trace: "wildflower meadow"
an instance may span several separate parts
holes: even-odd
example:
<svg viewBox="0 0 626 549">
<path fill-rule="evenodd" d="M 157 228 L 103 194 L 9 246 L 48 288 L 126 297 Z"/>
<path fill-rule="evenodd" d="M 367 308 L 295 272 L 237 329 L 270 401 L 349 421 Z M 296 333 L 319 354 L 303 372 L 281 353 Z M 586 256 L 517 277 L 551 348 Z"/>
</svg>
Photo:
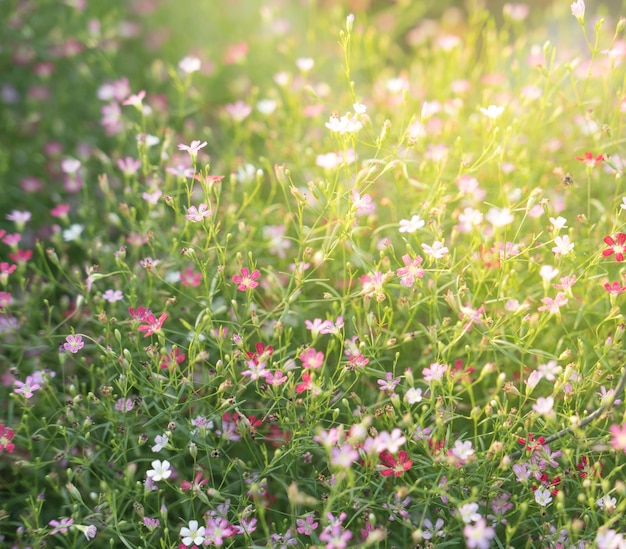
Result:
<svg viewBox="0 0 626 549">
<path fill-rule="evenodd" d="M 0 0 L 0 547 L 12 548 L 361 548 L 626 548 L 626 318 L 626 18 L 626 2 L 562 1 L 520 3 L 386 0 L 177 0 Z"/>
</svg>

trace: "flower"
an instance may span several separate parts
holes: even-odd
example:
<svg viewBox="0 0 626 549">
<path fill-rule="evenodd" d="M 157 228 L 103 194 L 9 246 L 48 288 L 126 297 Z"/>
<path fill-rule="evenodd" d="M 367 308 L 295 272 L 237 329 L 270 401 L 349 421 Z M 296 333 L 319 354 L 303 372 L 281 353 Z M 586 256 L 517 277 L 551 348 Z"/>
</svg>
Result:
<svg viewBox="0 0 626 549">
<path fill-rule="evenodd" d="M 552 501 L 551 493 L 548 489 L 544 488 L 538 488 L 534 494 L 535 500 L 540 506 L 545 507 L 549 505 Z"/>
<path fill-rule="evenodd" d="M 199 150 L 207 146 L 207 141 L 201 142 L 198 140 L 193 140 L 190 145 L 178 144 L 178 150 L 187 151 L 192 161 L 194 161 L 197 157 Z"/>
<path fill-rule="evenodd" d="M 615 254 L 616 261 L 620 262 L 624 261 L 624 252 L 626 248 L 626 233 L 621 232 L 614 236 L 617 240 L 617 243 L 613 236 L 607 236 L 602 240 L 609 246 L 607 249 L 603 250 L 602 254 L 605 258 Z"/>
<path fill-rule="evenodd" d="M 583 157 L 577 156 L 576 159 L 582 162 L 589 167 L 593 167 L 601 164 L 604 159 L 604 157 L 602 154 L 598 155 L 594 158 L 593 153 L 587 151 Z M 583 4 L 583 16 L 584 14 L 584 2 Z M 582 0 L 577 1 L 582 2 Z"/>
<path fill-rule="evenodd" d="M 557 256 L 566 255 L 571 251 L 572 251 L 574 247 L 574 243 L 570 242 L 570 237 L 566 235 L 562 237 L 560 236 L 555 237 L 554 241 L 555 245 L 552 249 L 553 253 Z"/>
<path fill-rule="evenodd" d="M 400 220 L 399 225 L 400 225 L 399 232 L 402 233 L 412 233 L 425 226 L 425 222 L 420 217 L 419 215 L 413 215 L 410 220 L 404 219 Z"/>
<path fill-rule="evenodd" d="M 425 273 L 424 269 L 420 268 L 420 266 L 423 261 L 422 257 L 418 256 L 413 260 L 409 254 L 401 256 L 405 266 L 396 270 L 397 277 L 400 277 L 400 284 L 406 287 L 412 287 L 415 282 L 415 278 L 423 278 Z"/>
<path fill-rule="evenodd" d="M 40 389 L 40 384 L 35 381 L 34 377 L 29 375 L 24 382 L 17 380 L 14 383 L 15 386 L 14 393 L 18 394 L 22 394 L 26 399 L 30 399 L 33 396 L 34 392 Z"/>
<path fill-rule="evenodd" d="M 61 517 L 60 520 L 50 520 L 48 524 L 54 528 L 50 533 L 50 535 L 54 535 L 58 533 L 64 534 L 67 533 L 69 527 L 74 523 L 74 519 L 65 517 Z"/>
<path fill-rule="evenodd" d="M 183 73 L 190 74 L 199 71 L 202 63 L 200 59 L 196 57 L 190 56 L 186 56 L 179 62 L 178 66 Z"/>
<path fill-rule="evenodd" d="M 467 524 L 478 521 L 482 518 L 478 511 L 479 507 L 477 503 L 472 502 L 465 504 L 458 508 L 459 515 L 464 523 Z"/>
<path fill-rule="evenodd" d="M 380 462 L 387 468 L 380 471 L 383 476 L 390 476 L 392 475 L 396 477 L 401 476 L 404 472 L 409 470 L 412 465 L 412 461 L 408 459 L 408 454 L 405 450 L 401 450 L 398 454 L 397 460 L 392 454 L 385 450 L 379 454 Z"/>
<path fill-rule="evenodd" d="M 577 0 L 571 4 L 571 11 L 573 16 L 582 24 L 584 20 L 585 10 L 585 4 L 584 0 Z M 586 153 L 589 154 L 591 153 Z"/>
<path fill-rule="evenodd" d="M 612 439 L 611 443 L 614 449 L 618 451 L 624 451 L 626 454 L 626 422 L 620 426 L 616 424 L 611 425 L 609 430 L 613 438 Z"/>
<path fill-rule="evenodd" d="M 464 525 L 463 532 L 468 549 L 488 549 L 491 541 L 495 536 L 495 531 L 492 527 L 488 526 L 484 518 L 481 518 L 473 524 Z"/>
<path fill-rule="evenodd" d="M 423 398 L 422 393 L 423 393 L 422 389 L 418 388 L 411 388 L 404 394 L 404 401 L 409 404 L 413 404 L 421 402 Z"/>
<path fill-rule="evenodd" d="M 124 296 L 121 290 L 116 290 L 108 289 L 103 293 L 102 298 L 110 303 L 113 303 L 122 300 Z"/>
<path fill-rule="evenodd" d="M 156 435 L 154 441 L 155 442 L 154 446 L 152 446 L 151 450 L 156 453 L 157 452 L 161 451 L 162 449 L 166 447 L 169 442 L 169 437 L 165 434 L 161 435 Z"/>
<path fill-rule="evenodd" d="M 240 291 L 245 291 L 248 289 L 253 289 L 258 286 L 258 282 L 256 282 L 260 277 L 260 273 L 258 270 L 254 270 L 251 274 L 248 269 L 245 267 L 241 269 L 240 274 L 233 275 L 232 280 L 234 283 L 238 284 L 237 289 Z"/>
<path fill-rule="evenodd" d="M 620 283 L 621 282 L 613 282 L 612 284 L 607 282 L 604 286 L 604 287 L 612 296 L 616 296 L 626 291 L 626 287 L 622 287 Z"/>
<path fill-rule="evenodd" d="M 4 450 L 8 453 L 12 453 L 15 447 L 15 446 L 11 441 L 15 435 L 14 431 L 2 424 L 0 424 L 0 453 Z"/>
<path fill-rule="evenodd" d="M 563 292 L 559 292 L 554 299 L 547 297 L 540 299 L 545 304 L 537 308 L 538 311 L 549 311 L 550 314 L 558 314 L 561 307 L 568 303 L 568 299 Z"/>
<path fill-rule="evenodd" d="M 187 213 L 185 216 L 186 219 L 193 222 L 201 222 L 204 218 L 209 216 L 212 212 L 205 203 L 201 203 L 197 209 L 196 206 L 191 206 L 187 209 Z"/>
<path fill-rule="evenodd" d="M 156 482 L 167 479 L 171 476 L 172 472 L 170 468 L 170 462 L 167 460 L 162 461 L 158 460 L 151 461 L 152 469 L 146 472 L 146 476 L 154 482 Z"/>
<path fill-rule="evenodd" d="M 205 540 L 205 527 L 199 527 L 198 521 L 192 519 L 189 523 L 188 527 L 182 527 L 180 531 L 180 535 L 182 539 L 183 544 L 188 547 L 192 545 L 192 544 L 199 545 L 203 544 Z"/>
<path fill-rule="evenodd" d="M 422 372 L 425 381 L 429 382 L 434 381 L 440 380 L 448 369 L 447 365 L 435 362 L 428 367 L 423 369 Z"/>
<path fill-rule="evenodd" d="M 554 404 L 554 398 L 550 396 L 551 397 L 542 397 L 538 398 L 536 402 L 532 407 L 533 410 L 539 414 L 544 415 L 550 414 L 552 412 Z"/>
<path fill-rule="evenodd" d="M 596 501 L 596 503 L 600 509 L 604 510 L 610 513 L 615 512 L 617 502 L 616 498 L 612 498 L 608 493 L 601 498 Z"/>
<path fill-rule="evenodd" d="M 141 320 L 146 324 L 139 326 L 138 330 L 141 332 L 144 332 L 144 338 L 149 336 L 159 331 L 161 328 L 164 322 L 168 317 L 167 313 L 163 313 L 157 320 L 154 314 L 149 314 Z"/>
<path fill-rule="evenodd" d="M 315 349 L 310 347 L 303 353 L 299 357 L 302 362 L 302 368 L 307 369 L 311 368 L 315 369 L 319 368 L 323 365 L 324 361 L 324 353 Z"/>
<path fill-rule="evenodd" d="M 426 244 L 421 244 L 425 254 L 430 256 L 436 259 L 441 259 L 447 255 L 449 250 L 445 247 L 443 242 L 439 241 L 435 241 L 432 246 L 432 247 Z"/>
<path fill-rule="evenodd" d="M 486 108 L 480 108 L 480 112 L 489 118 L 494 119 L 498 118 L 504 111 L 504 107 L 502 106 L 490 105 Z"/>
<path fill-rule="evenodd" d="M 82 336 L 70 334 L 66 338 L 66 342 L 62 345 L 65 350 L 75 354 L 81 349 L 83 348 L 84 344 L 82 340 Z"/>
</svg>

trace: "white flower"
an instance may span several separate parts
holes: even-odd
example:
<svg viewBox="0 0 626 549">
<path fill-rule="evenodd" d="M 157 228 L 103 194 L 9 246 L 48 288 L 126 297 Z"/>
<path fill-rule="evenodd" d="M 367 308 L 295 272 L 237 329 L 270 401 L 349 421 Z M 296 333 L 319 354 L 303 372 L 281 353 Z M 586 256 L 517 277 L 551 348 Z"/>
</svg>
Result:
<svg viewBox="0 0 626 549">
<path fill-rule="evenodd" d="M 157 452 L 161 451 L 164 447 L 166 447 L 169 441 L 168 436 L 165 434 L 161 435 L 156 435 L 154 440 L 155 444 L 152 448 L 152 452 Z"/>
<path fill-rule="evenodd" d="M 608 512 L 611 513 L 616 509 L 617 500 L 608 495 L 605 495 L 596 502 L 599 508 Z"/>
<path fill-rule="evenodd" d="M 167 479 L 171 476 L 172 472 L 170 469 L 170 463 L 166 460 L 162 461 L 158 460 L 151 461 L 152 469 L 147 471 L 146 476 L 156 482 Z"/>
<path fill-rule="evenodd" d="M 201 61 L 198 57 L 186 56 L 179 62 L 178 67 L 185 73 L 190 74 L 199 71 L 201 67 Z"/>
<path fill-rule="evenodd" d="M 451 452 L 454 456 L 463 461 L 465 461 L 476 452 L 472 447 L 471 441 L 461 441 L 457 440 L 454 447 Z"/>
<path fill-rule="evenodd" d="M 566 224 L 567 220 L 563 217 L 559 216 L 555 219 L 554 217 L 550 217 L 549 220 L 552 224 L 555 230 L 559 230 L 563 228 L 567 228 Z"/>
<path fill-rule="evenodd" d="M 576 17 L 581 23 L 584 19 L 585 11 L 585 4 L 584 0 L 577 0 L 571 4 L 571 11 L 573 16 Z"/>
<path fill-rule="evenodd" d="M 550 491 L 544 488 L 540 488 L 535 491 L 534 496 L 535 496 L 535 500 L 540 506 L 545 507 L 549 505 L 552 501 L 552 498 L 550 494 Z"/>
<path fill-rule="evenodd" d="M 182 527 L 180 531 L 180 535 L 182 538 L 182 543 L 186 546 L 196 545 L 199 546 L 204 543 L 205 527 L 199 527 L 197 520 L 191 520 L 188 527 Z"/>
<path fill-rule="evenodd" d="M 400 220 L 399 225 L 400 225 L 399 232 L 404 233 L 412 233 L 421 228 L 426 224 L 418 215 L 413 215 L 410 220 L 404 219 Z"/>
<path fill-rule="evenodd" d="M 69 157 L 61 161 L 61 169 L 64 173 L 69 174 L 73 174 L 77 172 L 81 167 L 81 163 L 79 160 Z"/>
<path fill-rule="evenodd" d="M 296 66 L 303 72 L 309 72 L 313 67 L 315 63 L 315 62 L 313 58 L 298 58 L 296 61 Z"/>
<path fill-rule="evenodd" d="M 575 244 L 571 242 L 569 236 L 566 235 L 562 237 L 557 236 L 554 241 L 555 246 L 552 249 L 553 253 L 557 256 L 570 254 L 568 253 L 573 250 Z"/>
<path fill-rule="evenodd" d="M 477 512 L 479 507 L 477 503 L 468 503 L 459 507 L 458 511 L 460 516 L 464 523 L 468 524 L 472 522 L 476 522 L 482 518 L 480 514 Z"/>
<path fill-rule="evenodd" d="M 447 247 L 444 246 L 443 242 L 435 241 L 432 246 L 426 244 L 422 244 L 422 247 L 425 254 L 432 257 L 436 259 L 440 259 L 446 256 L 449 251 Z"/>
<path fill-rule="evenodd" d="M 490 208 L 489 212 L 485 216 L 488 222 L 492 224 L 495 227 L 502 227 L 507 225 L 513 222 L 514 218 L 509 208 L 497 209 L 499 208 Z"/>
<path fill-rule="evenodd" d="M 404 400 L 409 404 L 414 404 L 420 402 L 422 399 L 422 389 L 416 388 L 411 388 L 405 393 Z"/>
<path fill-rule="evenodd" d="M 486 116 L 492 119 L 496 119 L 498 117 L 503 113 L 505 107 L 493 105 L 489 105 L 489 107 L 485 108 L 480 108 L 481 113 L 482 113 Z"/>
<path fill-rule="evenodd" d="M 540 275 L 543 280 L 547 282 L 548 281 L 552 280 L 559 272 L 559 270 L 549 265 L 545 265 L 541 267 L 540 271 Z"/>
<path fill-rule="evenodd" d="M 626 197 L 623 197 L 622 200 L 622 204 L 620 205 L 621 209 L 622 209 L 626 210 Z"/>
<path fill-rule="evenodd" d="M 63 240 L 66 242 L 70 242 L 78 239 L 84 230 L 84 226 L 77 224 L 72 224 L 69 228 L 62 231 Z"/>
</svg>

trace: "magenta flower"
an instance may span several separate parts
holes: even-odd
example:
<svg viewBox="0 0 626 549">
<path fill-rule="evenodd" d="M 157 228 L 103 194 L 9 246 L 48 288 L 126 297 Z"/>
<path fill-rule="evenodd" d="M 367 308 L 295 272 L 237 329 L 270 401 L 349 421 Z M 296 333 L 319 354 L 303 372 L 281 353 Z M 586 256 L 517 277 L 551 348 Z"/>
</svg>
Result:
<svg viewBox="0 0 626 549">
<path fill-rule="evenodd" d="M 167 313 L 163 313 L 157 320 L 155 315 L 151 314 L 146 317 L 141 321 L 145 323 L 138 328 L 140 332 L 145 332 L 143 337 L 147 337 L 153 334 L 158 332 L 161 328 L 165 320 L 168 316 Z"/>
<path fill-rule="evenodd" d="M 256 282 L 260 277 L 260 273 L 258 270 L 254 270 L 251 274 L 248 269 L 245 267 L 241 269 L 240 274 L 233 275 L 232 280 L 234 283 L 238 284 L 237 289 L 240 291 L 245 291 L 248 289 L 253 289 L 258 286 L 258 282 Z"/>
<path fill-rule="evenodd" d="M 82 335 L 75 335 L 71 334 L 66 337 L 66 342 L 62 345 L 65 350 L 75 354 L 81 349 L 83 348 L 84 344 L 82 340 Z"/>
<path fill-rule="evenodd" d="M 603 286 L 607 291 L 607 292 L 613 296 L 616 296 L 626 291 L 626 287 L 622 287 L 620 283 L 618 282 L 614 282 L 611 284 L 612 283 L 607 283 Z"/>
</svg>

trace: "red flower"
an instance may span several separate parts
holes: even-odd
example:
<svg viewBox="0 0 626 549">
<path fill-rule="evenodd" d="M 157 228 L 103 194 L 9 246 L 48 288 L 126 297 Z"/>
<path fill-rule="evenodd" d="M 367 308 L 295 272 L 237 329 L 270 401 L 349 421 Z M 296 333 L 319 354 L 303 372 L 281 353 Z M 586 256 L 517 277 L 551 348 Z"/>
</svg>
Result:
<svg viewBox="0 0 626 549">
<path fill-rule="evenodd" d="M 614 254 L 615 254 L 615 258 L 618 262 L 622 262 L 625 258 L 624 253 L 626 246 L 626 233 L 621 233 L 621 232 L 616 235 L 617 243 L 611 235 L 607 236 L 602 240 L 609 246 L 607 249 L 603 250 L 602 254 L 605 258 Z"/>
<path fill-rule="evenodd" d="M 409 470 L 412 465 L 412 461 L 408 459 L 408 453 L 402 449 L 398 454 L 398 460 L 386 450 L 379 455 L 380 462 L 388 469 L 381 470 L 381 474 L 384 476 L 390 476 L 392 475 L 396 477 L 401 476 L 404 472 Z"/>
<path fill-rule="evenodd" d="M 309 373 L 303 371 L 302 378 L 303 383 L 296 385 L 295 389 L 297 393 L 301 393 L 307 390 L 311 387 L 311 378 Z"/>
<path fill-rule="evenodd" d="M 272 355 L 274 351 L 273 346 L 268 346 L 266 347 L 264 343 L 258 342 L 255 346 L 255 352 L 247 351 L 246 352 L 247 357 L 252 360 L 255 364 L 259 364 L 261 362 L 266 362 Z"/>
<path fill-rule="evenodd" d="M 181 352 L 180 348 L 175 347 L 166 355 L 162 355 L 161 360 L 160 368 L 165 369 L 167 368 L 172 369 L 178 364 L 184 361 L 187 356 Z"/>
<path fill-rule="evenodd" d="M 531 452 L 537 450 L 541 449 L 545 442 L 545 438 L 543 436 L 539 436 L 536 440 L 532 433 L 529 432 L 528 439 L 518 438 L 517 442 L 526 447 L 527 451 Z"/>
<path fill-rule="evenodd" d="M 198 491 L 209 481 L 209 478 L 207 477 L 203 479 L 202 477 L 203 473 L 201 471 L 197 473 L 193 482 L 190 482 L 186 480 L 182 481 L 181 486 L 181 491 L 187 491 L 191 490 Z"/>
<path fill-rule="evenodd" d="M 594 158 L 593 153 L 587 151 L 583 157 L 577 156 L 576 159 L 582 162 L 589 167 L 593 167 L 601 164 L 604 159 L 604 157 L 602 154 L 598 155 Z"/>
<path fill-rule="evenodd" d="M 12 453 L 14 449 L 14 445 L 11 441 L 15 434 L 13 430 L 9 428 L 4 425 L 0 425 L 0 452 L 4 450 L 8 453 Z"/>
</svg>

